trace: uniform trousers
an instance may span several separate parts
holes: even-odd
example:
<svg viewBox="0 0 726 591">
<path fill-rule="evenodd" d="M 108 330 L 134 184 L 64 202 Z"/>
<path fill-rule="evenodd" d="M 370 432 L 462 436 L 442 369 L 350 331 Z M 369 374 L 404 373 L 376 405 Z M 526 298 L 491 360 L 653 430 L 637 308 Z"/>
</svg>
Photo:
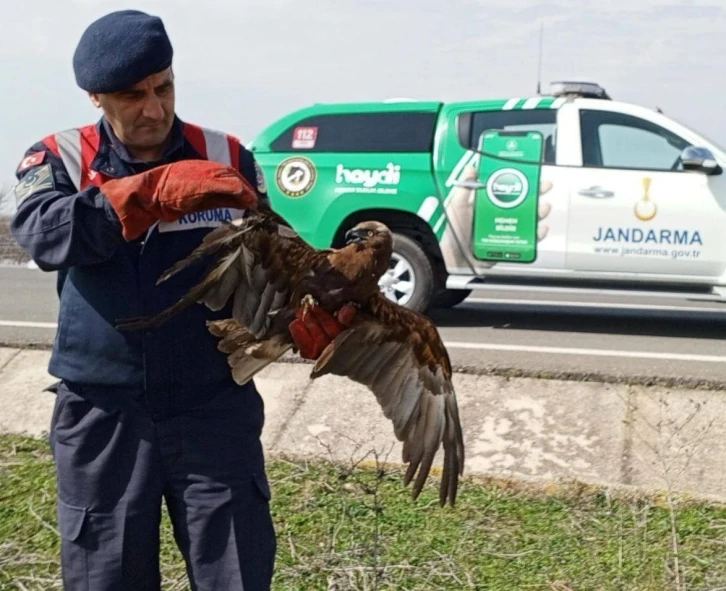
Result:
<svg viewBox="0 0 726 591">
<path fill-rule="evenodd" d="M 50 443 L 57 474 L 57 517 L 61 540 L 61 563 L 64 588 L 68 591 L 158 591 L 160 587 L 159 549 L 162 502 L 166 503 L 173 527 L 174 538 L 183 556 L 192 591 L 269 591 L 277 542 L 269 508 L 270 494 L 260 437 L 262 428 L 262 401 L 252 383 L 243 388 L 227 386 L 208 394 L 200 393 L 199 404 L 179 411 L 155 412 L 150 394 L 137 390 L 82 385 L 62 381 L 51 388 L 57 394 L 51 422 Z"/>
</svg>

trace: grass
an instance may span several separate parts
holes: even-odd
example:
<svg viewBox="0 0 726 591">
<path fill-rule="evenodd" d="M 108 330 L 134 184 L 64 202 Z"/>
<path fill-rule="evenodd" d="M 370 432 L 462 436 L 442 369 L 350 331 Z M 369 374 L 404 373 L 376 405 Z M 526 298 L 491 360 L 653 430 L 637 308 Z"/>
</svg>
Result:
<svg viewBox="0 0 726 591">
<path fill-rule="evenodd" d="M 502 482 L 463 482 L 456 509 L 438 507 L 434 480 L 417 503 L 410 500 L 409 491 L 401 486 L 400 472 L 359 465 L 340 466 L 325 460 L 306 461 L 269 460 L 269 475 L 273 491 L 272 507 L 279 540 L 274 590 L 422 590 L 458 589 L 515 590 L 605 590 L 726 589 L 726 507 L 679 500 L 674 509 L 677 537 L 679 577 L 673 571 L 671 516 L 667 503 L 657 498 L 637 498 L 577 485 L 535 489 Z M 0 589 L 27 591 L 60 589 L 57 557 L 59 540 L 55 524 L 55 488 L 53 467 L 46 441 L 4 435 L 0 439 Z M 165 591 L 188 589 L 183 566 L 164 514 L 162 559 Z"/>
</svg>

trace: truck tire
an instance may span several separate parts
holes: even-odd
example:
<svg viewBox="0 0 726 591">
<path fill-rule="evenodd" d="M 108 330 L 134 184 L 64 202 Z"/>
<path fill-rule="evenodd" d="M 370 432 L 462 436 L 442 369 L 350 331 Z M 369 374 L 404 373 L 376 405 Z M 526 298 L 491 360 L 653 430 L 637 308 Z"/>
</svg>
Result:
<svg viewBox="0 0 726 591">
<path fill-rule="evenodd" d="M 393 250 L 390 269 L 378 282 L 382 292 L 387 298 L 400 304 L 404 307 L 419 312 L 423 312 L 429 307 L 433 295 L 434 281 L 433 265 L 429 257 L 419 243 L 406 235 L 393 232 Z"/>
<path fill-rule="evenodd" d="M 442 309 L 447 309 L 455 306 L 463 302 L 472 292 L 472 290 L 464 289 L 457 290 L 447 289 L 443 289 L 434 296 L 431 306 L 431 308 Z"/>
</svg>

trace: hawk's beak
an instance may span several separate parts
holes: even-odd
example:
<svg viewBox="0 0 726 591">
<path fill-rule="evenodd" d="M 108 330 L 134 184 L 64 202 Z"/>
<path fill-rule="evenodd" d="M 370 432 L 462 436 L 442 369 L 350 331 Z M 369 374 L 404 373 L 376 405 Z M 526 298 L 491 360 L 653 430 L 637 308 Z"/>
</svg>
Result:
<svg viewBox="0 0 726 591">
<path fill-rule="evenodd" d="M 366 231 L 361 228 L 353 228 L 348 230 L 345 235 L 345 239 L 347 243 L 358 242 L 362 241 L 366 235 Z"/>
</svg>

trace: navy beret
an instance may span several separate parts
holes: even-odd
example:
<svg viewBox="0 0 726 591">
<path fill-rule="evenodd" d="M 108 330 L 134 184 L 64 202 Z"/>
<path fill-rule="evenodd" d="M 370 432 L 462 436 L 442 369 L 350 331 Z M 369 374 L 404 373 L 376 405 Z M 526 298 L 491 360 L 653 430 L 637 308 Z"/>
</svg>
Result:
<svg viewBox="0 0 726 591">
<path fill-rule="evenodd" d="M 102 93 L 114 92 L 127 89 L 148 76 L 170 67 L 173 55 L 173 49 L 161 19 L 136 10 L 123 10 L 110 13 L 93 22 L 83 33 L 73 56 L 73 67 L 77 84 L 87 92 Z"/>
</svg>

